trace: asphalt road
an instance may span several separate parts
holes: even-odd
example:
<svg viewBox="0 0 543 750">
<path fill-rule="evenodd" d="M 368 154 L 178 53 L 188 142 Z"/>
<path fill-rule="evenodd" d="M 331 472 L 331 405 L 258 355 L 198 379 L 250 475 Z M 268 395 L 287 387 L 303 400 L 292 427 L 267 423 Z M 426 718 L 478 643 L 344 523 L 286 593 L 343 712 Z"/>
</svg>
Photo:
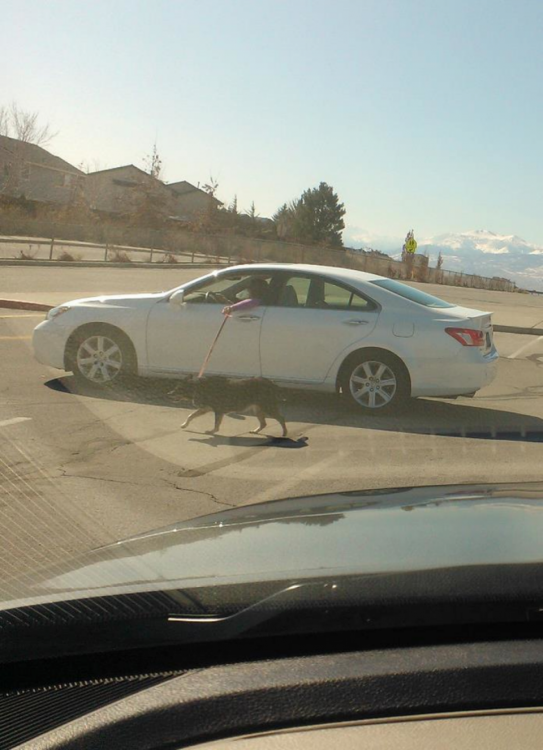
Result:
<svg viewBox="0 0 543 750">
<path fill-rule="evenodd" d="M 220 436 L 203 434 L 211 426 L 211 416 L 194 423 L 190 431 L 179 430 L 189 405 L 173 406 L 164 398 L 165 382 L 142 382 L 131 390 L 106 394 L 75 389 L 73 378 L 36 363 L 32 356 L 29 336 L 42 315 L 0 309 L 0 523 L 2 530 L 0 553 L 1 596 L 10 596 L 10 578 L 86 549 L 136 533 L 235 506 L 306 493 L 440 483 L 540 480 L 543 472 L 543 337 L 496 334 L 501 358 L 497 380 L 473 399 L 415 401 L 402 416 L 365 417 L 352 413 L 331 396 L 290 393 L 286 405 L 290 439 L 278 441 L 279 427 L 271 423 L 267 435 L 254 436 L 247 433 L 255 426 L 255 417 L 225 418 Z M 173 287 L 202 270 L 169 270 L 2 268 L 0 296 L 58 303 L 71 298 L 98 293 L 153 290 Z M 539 298 L 439 287 L 440 296 L 504 315 L 511 306 L 519 319 L 537 324 L 543 317 Z"/>
</svg>

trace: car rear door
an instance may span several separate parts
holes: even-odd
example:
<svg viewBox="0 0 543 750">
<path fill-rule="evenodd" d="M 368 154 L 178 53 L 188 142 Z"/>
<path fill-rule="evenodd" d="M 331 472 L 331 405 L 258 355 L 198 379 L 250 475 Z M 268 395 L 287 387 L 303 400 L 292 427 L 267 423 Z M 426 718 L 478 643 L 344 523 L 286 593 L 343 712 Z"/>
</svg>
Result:
<svg viewBox="0 0 543 750">
<path fill-rule="evenodd" d="M 340 353 L 370 335 L 376 325 L 380 309 L 377 304 L 349 286 L 320 275 L 290 274 L 285 276 L 275 304 L 267 307 L 262 324 L 260 345 L 263 376 L 279 382 L 318 384 L 324 381 L 330 368 Z"/>
</svg>

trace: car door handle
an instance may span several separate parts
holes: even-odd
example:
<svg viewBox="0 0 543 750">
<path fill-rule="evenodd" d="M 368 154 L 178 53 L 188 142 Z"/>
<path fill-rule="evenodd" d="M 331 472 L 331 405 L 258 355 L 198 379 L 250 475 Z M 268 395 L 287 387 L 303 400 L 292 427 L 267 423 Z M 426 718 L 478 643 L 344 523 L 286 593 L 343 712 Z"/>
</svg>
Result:
<svg viewBox="0 0 543 750">
<path fill-rule="evenodd" d="M 236 320 L 247 322 L 255 321 L 260 319 L 260 316 L 252 315 L 243 315 L 239 316 L 236 316 Z"/>
<path fill-rule="evenodd" d="M 351 320 L 347 320 L 343 321 L 344 324 L 349 325 L 364 325 L 368 324 L 368 321 L 356 319 L 349 319 Z"/>
</svg>

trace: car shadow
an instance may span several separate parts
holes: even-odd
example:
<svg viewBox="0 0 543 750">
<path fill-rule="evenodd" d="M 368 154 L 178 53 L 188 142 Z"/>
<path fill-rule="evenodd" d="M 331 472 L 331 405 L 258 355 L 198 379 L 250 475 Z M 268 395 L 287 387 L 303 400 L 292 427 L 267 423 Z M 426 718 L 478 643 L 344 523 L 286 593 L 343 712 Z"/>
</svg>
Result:
<svg viewBox="0 0 543 750">
<path fill-rule="evenodd" d="M 527 442 L 543 442 L 543 418 L 485 406 L 487 397 L 461 398 L 456 400 L 412 399 L 398 413 L 369 415 L 360 412 L 337 395 L 307 391 L 282 390 L 282 392 L 283 410 L 287 423 L 299 423 L 315 425 L 328 425 L 405 433 L 493 440 L 505 440 Z M 174 401 L 168 395 L 175 387 L 175 382 L 162 379 L 136 379 L 130 384 L 106 389 L 80 385 L 73 376 L 67 375 L 46 382 L 47 388 L 88 398 L 154 405 L 172 408 L 194 408 L 188 398 Z M 231 438 L 218 435 L 204 435 L 200 441 L 215 446 L 224 443 L 258 447 L 267 444 L 277 447 L 303 447 L 307 443 L 287 438 L 267 438 L 268 443 L 263 443 L 264 435 Z M 245 420 L 244 416 L 232 414 L 227 419 Z"/>
</svg>

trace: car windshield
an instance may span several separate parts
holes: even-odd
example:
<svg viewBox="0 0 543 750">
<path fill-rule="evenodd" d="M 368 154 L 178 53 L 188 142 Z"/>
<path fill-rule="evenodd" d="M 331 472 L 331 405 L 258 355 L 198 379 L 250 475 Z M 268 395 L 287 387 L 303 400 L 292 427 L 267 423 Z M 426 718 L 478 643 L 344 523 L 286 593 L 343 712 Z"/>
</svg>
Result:
<svg viewBox="0 0 543 750">
<path fill-rule="evenodd" d="M 432 592 L 429 578 L 484 570 L 495 596 L 501 591 L 500 566 L 541 566 L 543 443 L 543 224 L 541 217 L 543 77 L 543 4 L 535 2 L 400 0 L 207 0 L 203 2 L 156 0 L 0 0 L 3 64 L 0 106 L 0 633 L 24 633 L 23 621 L 64 633 L 89 618 L 101 623 L 168 613 L 179 618 L 233 616 L 281 593 L 281 605 L 348 578 L 368 582 L 366 603 L 387 607 L 388 584 L 401 591 L 400 575 L 420 580 L 421 607 Z M 122 627 L 106 636 L 94 631 L 105 650 L 123 638 Z M 47 649 L 38 632 L 27 643 Z M 336 589 L 326 588 L 326 611 Z M 54 646 L 62 656 L 64 634 Z M 479 611 L 496 612 L 482 600 Z"/>
<path fill-rule="evenodd" d="M 390 279 L 378 279 L 371 282 L 377 286 L 423 306 L 431 308 L 449 308 L 454 307 L 454 305 L 439 298 L 429 294 L 419 289 L 411 287 L 403 283 Z"/>
</svg>

